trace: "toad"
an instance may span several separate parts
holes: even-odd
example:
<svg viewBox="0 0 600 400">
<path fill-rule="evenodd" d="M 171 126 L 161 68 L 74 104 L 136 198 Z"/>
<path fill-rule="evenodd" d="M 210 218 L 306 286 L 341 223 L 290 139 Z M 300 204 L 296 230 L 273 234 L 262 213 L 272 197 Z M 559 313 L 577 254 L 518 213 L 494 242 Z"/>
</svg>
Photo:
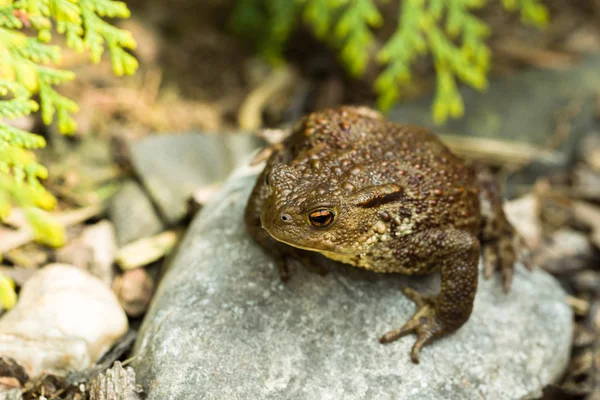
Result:
<svg viewBox="0 0 600 400">
<path fill-rule="evenodd" d="M 505 292 L 509 292 L 516 255 L 516 234 L 503 213 L 501 194 L 493 176 L 487 169 L 469 165 L 451 152 L 434 134 L 421 127 L 388 122 L 379 112 L 365 107 L 347 106 L 313 113 L 300 120 L 292 129 L 290 134 L 271 154 L 251 193 L 245 212 L 245 221 L 249 232 L 265 251 L 275 257 L 282 280 L 289 278 L 288 262 L 293 258 L 310 263 L 310 254 L 320 254 L 331 259 L 379 273 L 426 274 L 439 270 L 441 274 L 441 290 L 438 296 L 425 296 L 407 287 L 403 293 L 417 305 L 415 315 L 400 328 L 389 331 L 380 338 L 380 342 L 388 343 L 410 333 L 418 335 L 411 352 L 411 360 L 417 364 L 423 346 L 460 328 L 470 317 L 477 288 L 479 256 L 483 253 L 485 278 L 489 278 L 495 270 L 500 271 Z"/>
</svg>

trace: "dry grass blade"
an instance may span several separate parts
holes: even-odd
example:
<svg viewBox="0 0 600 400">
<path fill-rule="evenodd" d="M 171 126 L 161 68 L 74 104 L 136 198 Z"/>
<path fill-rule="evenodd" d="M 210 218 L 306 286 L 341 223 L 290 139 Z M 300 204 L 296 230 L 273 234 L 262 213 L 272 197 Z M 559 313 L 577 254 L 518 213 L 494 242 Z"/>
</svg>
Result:
<svg viewBox="0 0 600 400">
<path fill-rule="evenodd" d="M 440 137 L 445 144 L 449 146 L 452 151 L 465 158 L 483 161 L 487 164 L 499 166 L 514 165 L 524 165 L 536 159 L 553 164 L 557 164 L 561 162 L 563 157 L 559 152 L 553 150 L 545 149 L 522 143 L 517 143 L 510 141 L 505 141 L 496 139 L 480 138 L 462 136 L 445 134 L 441 134 Z"/>
<path fill-rule="evenodd" d="M 34 233 L 28 226 L 24 226 L 15 231 L 7 228 L 0 228 L 0 254 L 22 246 L 30 242 L 34 239 Z M 94 205 L 70 211 L 54 214 L 55 220 L 65 227 L 76 225 L 102 213 L 105 209 L 105 205 Z"/>
<path fill-rule="evenodd" d="M 248 95 L 240 107 L 238 114 L 238 122 L 241 130 L 256 130 L 262 126 L 262 112 L 267 101 L 274 95 L 293 85 L 298 79 L 297 75 L 290 67 L 283 67 L 275 70 L 256 88 Z"/>
<path fill-rule="evenodd" d="M 125 246 L 118 251 L 116 258 L 118 265 L 124 270 L 128 270 L 140 267 L 151 263 L 161 258 L 169 253 L 175 246 L 179 237 L 179 232 L 175 231 L 167 231 L 154 236 L 138 240 Z"/>
<path fill-rule="evenodd" d="M 516 40 L 512 38 L 497 40 L 494 44 L 494 48 L 503 56 L 507 58 L 534 66 L 543 68 L 566 69 L 572 66 L 575 61 L 576 56 L 567 52 L 545 49 L 531 45 L 523 41 Z"/>
</svg>

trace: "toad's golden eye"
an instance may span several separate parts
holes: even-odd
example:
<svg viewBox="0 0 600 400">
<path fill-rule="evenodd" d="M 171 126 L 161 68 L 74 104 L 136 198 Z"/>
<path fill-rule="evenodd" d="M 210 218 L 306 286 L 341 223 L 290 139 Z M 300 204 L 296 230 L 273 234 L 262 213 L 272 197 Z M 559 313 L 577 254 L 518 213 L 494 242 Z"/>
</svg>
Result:
<svg viewBox="0 0 600 400">
<path fill-rule="evenodd" d="M 333 221 L 335 215 L 333 211 L 326 209 L 321 209 L 314 211 L 309 214 L 309 220 L 313 226 L 320 227 L 324 227 L 330 225 Z"/>
</svg>

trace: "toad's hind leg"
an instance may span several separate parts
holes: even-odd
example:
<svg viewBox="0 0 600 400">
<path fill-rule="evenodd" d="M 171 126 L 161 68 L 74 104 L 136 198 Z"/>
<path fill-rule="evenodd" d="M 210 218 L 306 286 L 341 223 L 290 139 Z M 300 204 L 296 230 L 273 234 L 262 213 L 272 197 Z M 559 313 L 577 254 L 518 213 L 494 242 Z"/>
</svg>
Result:
<svg viewBox="0 0 600 400">
<path fill-rule="evenodd" d="M 488 168 L 481 166 L 477 166 L 477 179 L 480 189 L 480 203 L 482 224 L 480 232 L 480 239 L 483 251 L 484 269 L 484 278 L 489 279 L 495 270 L 499 270 L 502 276 L 504 292 L 509 293 L 513 275 L 517 249 L 524 253 L 524 247 L 513 227 L 507 219 L 502 207 L 503 201 L 498 182 Z"/>
<path fill-rule="evenodd" d="M 405 289 L 404 293 L 417 305 L 417 311 L 409 321 L 400 328 L 390 331 L 381 337 L 380 342 L 386 344 L 410 333 L 417 333 L 417 339 L 412 348 L 411 355 L 412 362 L 419 363 L 419 355 L 423 346 L 433 340 L 450 333 L 461 327 L 470 317 L 477 288 L 478 270 L 478 263 L 480 248 L 478 239 L 466 231 L 454 230 L 447 231 L 434 230 L 417 234 L 410 243 L 417 252 L 424 255 L 429 254 L 433 245 L 438 251 L 435 261 L 441 266 L 441 290 L 439 296 L 424 296 L 411 289 Z"/>
</svg>

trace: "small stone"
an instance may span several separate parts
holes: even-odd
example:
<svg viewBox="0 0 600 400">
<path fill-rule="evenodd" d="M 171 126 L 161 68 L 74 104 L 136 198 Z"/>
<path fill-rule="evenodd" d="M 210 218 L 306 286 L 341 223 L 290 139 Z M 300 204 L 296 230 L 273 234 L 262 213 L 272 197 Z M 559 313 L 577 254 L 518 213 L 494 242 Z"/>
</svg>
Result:
<svg viewBox="0 0 600 400">
<path fill-rule="evenodd" d="M 225 398 L 286 399 L 512 399 L 532 398 L 540 394 L 543 387 L 559 379 L 568 364 L 572 337 L 572 311 L 566 303 L 566 294 L 555 279 L 539 269 L 530 272 L 518 264 L 510 294 L 504 294 L 499 276 L 490 280 L 480 279 L 473 314 L 468 322 L 455 333 L 428 346 L 423 350 L 419 366 L 410 361 L 409 353 L 415 339 L 413 335 L 387 345 L 379 344 L 381 334 L 406 322 L 414 311 L 414 304 L 402 295 L 399 289 L 408 285 L 427 294 L 439 291 L 439 279 L 436 275 L 417 278 L 394 274 L 378 274 L 350 266 L 327 264 L 329 273 L 323 276 L 300 266 L 293 268 L 290 281 L 281 282 L 274 262 L 249 236 L 242 224 L 245 205 L 256 178 L 256 169 L 241 168 L 233 173 L 222 189 L 196 217 L 160 284 L 137 338 L 133 368 L 148 393 L 147 399 L 186 398 Z"/>
<path fill-rule="evenodd" d="M 96 224 L 86 227 L 81 236 L 83 245 L 91 250 L 92 254 L 92 259 L 88 269 L 93 275 L 99 278 L 110 287 L 112 283 L 114 275 L 113 265 L 115 261 L 117 250 L 117 246 L 115 230 L 113 224 L 107 220 L 102 220 Z"/>
<path fill-rule="evenodd" d="M 573 345 L 576 349 L 578 347 L 580 348 L 589 346 L 593 344 L 596 338 L 596 336 L 594 332 L 580 323 L 574 323 L 574 334 Z"/>
<path fill-rule="evenodd" d="M 114 276 L 113 265 L 115 260 L 117 249 L 115 230 L 111 222 L 107 220 L 103 220 L 95 224 L 88 225 L 82 230 L 80 234 L 71 240 L 63 247 L 56 250 L 56 261 L 65 264 L 69 264 L 88 271 L 105 282 L 110 287 Z"/>
<path fill-rule="evenodd" d="M 111 201 L 108 211 L 110 219 L 115 227 L 119 248 L 136 240 L 156 234 L 163 230 L 164 226 L 153 205 L 141 186 L 133 180 L 129 180 L 123 184 L 121 188 L 114 196 Z"/>
<path fill-rule="evenodd" d="M 22 387 L 21 386 L 20 382 L 15 378 L 11 377 L 0 377 L 0 393 L 4 392 L 4 391 L 13 389 L 18 388 Z"/>
<path fill-rule="evenodd" d="M 585 161 L 587 165 L 593 169 L 596 173 L 600 173 L 600 132 L 594 131 L 587 135 L 581 142 L 579 147 L 580 151 L 581 158 Z"/>
<path fill-rule="evenodd" d="M 577 196 L 588 199 L 598 201 L 600 200 L 600 172 L 592 170 L 591 168 L 581 165 L 575 167 L 572 175 L 573 183 L 573 192 L 577 194 Z"/>
<path fill-rule="evenodd" d="M 587 202 L 576 201 L 574 204 L 574 219 L 580 225 L 586 226 L 591 230 L 590 237 L 591 242 L 598 248 L 600 248 L 600 207 Z"/>
<path fill-rule="evenodd" d="M 126 271 L 121 275 L 116 277 L 113 283 L 113 290 L 116 294 L 122 307 L 130 317 L 137 317 L 144 314 L 152 297 L 154 286 L 154 281 L 147 271 L 141 268 Z"/>
<path fill-rule="evenodd" d="M 92 262 L 93 254 L 93 250 L 89 247 L 83 244 L 80 236 L 77 236 L 71 240 L 64 246 L 56 250 L 56 262 L 63 264 L 67 264 L 75 266 L 86 271 Z"/>
<path fill-rule="evenodd" d="M 190 133 L 174 135 L 155 135 L 144 138 L 131 144 L 130 148 L 131 160 L 135 169 L 166 222 L 171 225 L 178 223 L 187 213 L 187 207 L 188 201 L 196 189 L 218 182 L 226 178 L 237 164 L 238 160 L 256 149 L 259 144 L 258 138 L 245 134 L 210 134 Z"/>
<path fill-rule="evenodd" d="M 2 274 L 12 279 L 17 286 L 21 286 L 35 274 L 37 270 L 28 268 L 15 267 L 11 267 L 2 265 L 0 265 L 0 275 Z"/>
<path fill-rule="evenodd" d="M 205 187 L 201 187 L 197 189 L 193 192 L 192 199 L 195 205 L 199 208 L 209 202 L 212 197 L 218 192 L 220 188 L 220 184 L 212 184 L 214 185 L 209 185 Z"/>
<path fill-rule="evenodd" d="M 591 294 L 600 293 L 600 273 L 599 271 L 588 269 L 590 270 L 584 270 L 577 273 L 570 279 L 576 291 L 576 292 L 593 293 Z"/>
<path fill-rule="evenodd" d="M 39 271 L 23 285 L 17 306 L 0 318 L 0 357 L 13 359 L 22 366 L 32 380 L 45 373 L 59 375 L 89 367 L 101 357 L 128 328 L 128 321 L 114 294 L 101 280 L 74 266 L 59 264 L 50 264 Z"/>
<path fill-rule="evenodd" d="M 14 249 L 5 254 L 5 259 L 10 261 L 11 263 L 20 267 L 34 269 L 40 267 L 48 262 L 48 253 L 47 249 L 40 245 L 35 243 L 29 243 L 25 245 Z"/>
<path fill-rule="evenodd" d="M 165 231 L 155 236 L 144 238 L 126 245 L 117 252 L 116 260 L 121 269 L 125 270 L 129 270 L 144 266 L 158 260 L 171 252 L 175 246 L 180 235 L 175 231 Z"/>
<path fill-rule="evenodd" d="M 529 194 L 520 198 L 506 202 L 503 207 L 508 220 L 522 238 L 529 249 L 536 249 L 540 247 L 543 241 L 541 225 L 538 218 L 539 212 L 539 205 L 535 194 Z"/>
<path fill-rule="evenodd" d="M 545 244 L 533 254 L 532 263 L 539 266 L 548 271 L 557 274 L 572 272 L 582 270 L 591 266 L 595 259 L 595 254 L 586 234 L 568 228 L 564 228 L 552 233 L 544 243 Z"/>
</svg>

